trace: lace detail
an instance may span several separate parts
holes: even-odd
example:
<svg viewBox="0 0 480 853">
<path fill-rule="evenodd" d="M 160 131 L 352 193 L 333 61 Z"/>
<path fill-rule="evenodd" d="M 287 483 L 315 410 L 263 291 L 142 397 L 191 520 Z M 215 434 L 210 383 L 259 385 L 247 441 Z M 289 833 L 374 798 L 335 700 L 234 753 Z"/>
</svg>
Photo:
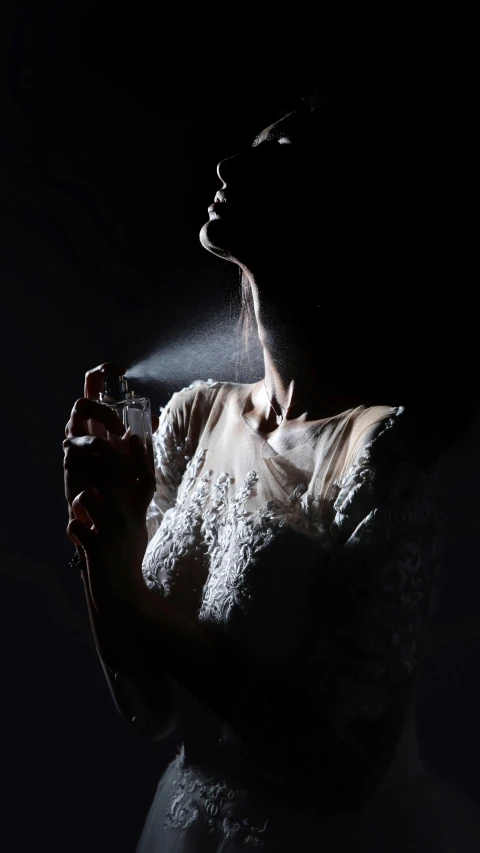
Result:
<svg viewBox="0 0 480 853">
<path fill-rule="evenodd" d="M 428 472 L 415 459 L 408 419 L 399 420 L 404 410 L 400 406 L 395 415 L 386 421 L 384 427 L 366 447 L 360 457 L 336 484 L 339 490 L 334 506 L 335 515 L 331 530 L 335 546 L 322 574 L 333 594 L 324 612 L 325 631 L 319 633 L 316 645 L 308 661 L 317 707 L 328 707 L 327 695 L 334 698 L 329 707 L 329 718 L 339 742 L 348 743 L 357 756 L 369 764 L 368 756 L 355 732 L 355 722 L 370 723 L 380 719 L 395 700 L 395 689 L 410 683 L 420 657 L 425 630 L 434 607 L 437 591 L 439 540 L 439 499 L 443 483 L 442 464 Z M 322 679 L 318 677 L 327 658 L 329 662 Z M 329 618 L 328 609 L 335 619 L 335 627 Z"/>
<path fill-rule="evenodd" d="M 265 835 L 268 823 L 268 817 L 258 823 L 247 816 L 238 817 L 234 814 L 237 798 L 247 793 L 241 787 L 233 788 L 213 774 L 205 773 L 185 763 L 185 752 L 182 744 L 177 760 L 177 768 L 172 792 L 164 818 L 164 829 L 186 830 L 195 824 L 203 824 L 210 834 L 220 833 L 224 841 L 234 839 L 244 845 L 250 845 L 255 848 L 265 846 Z"/>
<path fill-rule="evenodd" d="M 396 689 L 410 681 L 420 657 L 423 633 L 432 611 L 438 567 L 438 550 L 436 498 L 441 481 L 439 471 L 425 471 L 416 455 L 410 421 L 400 405 L 336 483 L 333 510 L 311 496 L 307 483 L 299 483 L 284 500 L 268 500 L 258 505 L 259 470 L 251 469 L 238 484 L 226 470 L 216 476 L 206 465 L 209 450 L 199 445 L 194 453 L 175 432 L 174 419 L 162 421 L 157 469 L 161 497 L 170 488 L 160 524 L 147 549 L 143 569 L 146 583 L 152 590 L 171 599 L 188 617 L 227 633 L 241 649 L 268 665 L 269 671 L 289 660 L 301 675 L 311 697 L 311 708 L 300 710 L 303 752 L 307 743 L 314 764 L 317 731 L 328 719 L 334 743 L 328 772 L 333 784 L 351 773 L 350 756 L 370 767 L 370 728 L 388 711 Z M 208 753 L 202 768 L 181 761 L 164 826 L 184 830 L 199 822 L 228 839 L 234 834 L 245 843 L 262 846 L 268 823 L 251 825 L 235 806 L 242 789 L 228 788 L 218 774 L 206 775 Z M 268 739 L 268 719 L 259 721 Z M 326 772 L 318 763 L 318 777 Z"/>
<path fill-rule="evenodd" d="M 146 583 L 150 588 L 155 589 L 155 573 L 148 567 L 152 564 L 151 544 L 165 517 L 176 504 L 178 491 L 187 471 L 189 476 L 187 486 L 191 489 L 203 461 L 201 453 L 195 454 L 195 461 L 192 465 L 194 455 L 190 436 L 180 430 L 175 417 L 175 404 L 181 397 L 189 394 L 189 392 L 212 386 L 214 381 L 210 379 L 205 382 L 197 380 L 173 395 L 168 404 L 160 409 L 159 425 L 153 437 L 153 443 L 156 479 L 156 490 L 146 514 L 146 523 L 149 543 L 144 560 L 144 574 Z M 160 558 L 157 552 L 156 559 Z"/>
<path fill-rule="evenodd" d="M 188 464 L 176 505 L 165 514 L 161 529 L 148 551 L 148 562 L 144 560 L 144 577 L 150 589 L 173 600 L 187 613 L 199 620 L 226 629 L 235 610 L 239 608 L 247 615 L 255 593 L 253 575 L 260 552 L 270 548 L 269 562 L 278 557 L 278 549 L 271 549 L 275 539 L 285 526 L 306 532 L 316 531 L 316 549 L 328 548 L 328 542 L 319 542 L 319 535 L 327 536 L 327 531 L 323 519 L 314 515 L 315 503 L 307 494 L 307 484 L 298 484 L 284 502 L 269 500 L 253 511 L 246 507 L 254 493 L 259 474 L 254 470 L 248 472 L 236 493 L 229 495 L 235 480 L 225 471 L 212 484 L 212 469 L 198 477 L 206 458 L 206 451 L 199 447 L 194 457 Z"/>
<path fill-rule="evenodd" d="M 307 484 L 299 484 L 284 502 L 269 500 L 252 511 L 247 508 L 248 499 L 254 494 L 259 474 L 252 469 L 245 477 L 237 493 L 230 497 L 227 493 L 234 480 L 224 473 L 219 477 L 213 489 L 211 503 L 204 513 L 201 532 L 206 542 L 209 573 L 203 592 L 202 605 L 198 616 L 199 620 L 213 623 L 226 630 L 237 608 L 248 616 L 256 591 L 255 567 L 261 553 L 270 549 L 270 564 L 273 558 L 272 546 L 276 538 L 285 526 L 305 530 L 311 526 L 311 502 L 301 502 L 307 490 Z M 317 532 L 322 528 L 321 519 L 317 519 Z M 266 572 L 266 561 L 263 565 Z"/>
</svg>

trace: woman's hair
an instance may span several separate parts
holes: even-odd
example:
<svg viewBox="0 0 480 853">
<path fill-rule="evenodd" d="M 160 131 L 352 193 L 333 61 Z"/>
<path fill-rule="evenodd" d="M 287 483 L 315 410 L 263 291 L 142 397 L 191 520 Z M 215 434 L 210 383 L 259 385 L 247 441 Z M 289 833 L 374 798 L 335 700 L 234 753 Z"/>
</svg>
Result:
<svg viewBox="0 0 480 853">
<path fill-rule="evenodd" d="M 298 109 L 314 111 L 319 132 L 318 159 L 331 176 L 321 202 L 320 218 L 324 235 L 325 210 L 337 209 L 335 195 L 342 195 L 339 218 L 334 218 L 331 232 L 322 245 L 321 261 L 312 253 L 312 269 L 306 291 L 322 293 L 322 281 L 333 281 L 324 300 L 331 318 L 330 329 L 321 328 L 322 344 L 330 353 L 332 377 L 352 390 L 379 404 L 408 406 L 425 425 L 434 446 L 451 448 L 460 439 L 479 413 L 473 349 L 476 333 L 472 282 L 463 276 L 457 246 L 451 245 L 453 214 L 443 203 L 438 153 L 432 148 L 438 129 L 430 115 L 433 128 L 414 111 L 384 109 L 372 100 L 368 103 L 317 88 L 282 113 Z M 256 330 L 249 280 L 240 272 L 242 308 L 239 320 L 244 347 L 248 350 Z M 293 300 L 299 291 L 292 288 Z M 447 211 L 448 222 L 441 220 Z"/>
<path fill-rule="evenodd" d="M 241 309 L 239 320 L 240 335 L 242 344 L 247 354 L 251 343 L 252 337 L 256 332 L 256 325 L 253 302 L 250 284 L 246 275 L 240 267 L 240 287 Z"/>
</svg>

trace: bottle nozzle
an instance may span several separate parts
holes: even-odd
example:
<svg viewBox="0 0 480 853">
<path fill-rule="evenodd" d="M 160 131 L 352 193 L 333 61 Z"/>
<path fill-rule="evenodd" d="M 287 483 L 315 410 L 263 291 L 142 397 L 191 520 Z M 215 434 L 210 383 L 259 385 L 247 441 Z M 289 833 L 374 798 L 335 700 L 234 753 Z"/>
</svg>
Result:
<svg viewBox="0 0 480 853">
<path fill-rule="evenodd" d="M 134 394 L 133 390 L 129 390 L 127 381 L 124 375 L 120 375 L 117 373 L 108 373 L 103 380 L 103 389 L 99 395 L 100 401 L 110 402 L 124 400 L 133 398 Z"/>
</svg>

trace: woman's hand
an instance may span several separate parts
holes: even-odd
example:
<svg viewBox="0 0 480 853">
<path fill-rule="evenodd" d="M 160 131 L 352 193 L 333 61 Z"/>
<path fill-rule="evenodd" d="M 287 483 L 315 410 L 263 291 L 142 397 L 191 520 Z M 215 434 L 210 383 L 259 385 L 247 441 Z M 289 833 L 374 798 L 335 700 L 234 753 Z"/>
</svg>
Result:
<svg viewBox="0 0 480 853">
<path fill-rule="evenodd" d="M 98 613 L 117 617 L 136 606 L 148 592 L 142 576 L 142 562 L 147 543 L 146 512 L 155 490 L 155 476 L 150 466 L 142 441 L 127 432 L 114 410 L 97 401 L 104 373 L 114 367 L 110 362 L 86 373 L 85 396 L 76 401 L 66 428 L 64 446 L 65 493 L 69 507 L 70 519 L 66 534 L 77 544 L 80 555 L 85 555 L 87 571 L 86 583 L 91 604 Z M 121 437 L 121 451 L 114 448 L 106 438 L 107 430 Z M 89 430 L 89 420 L 92 427 L 93 436 Z"/>
</svg>

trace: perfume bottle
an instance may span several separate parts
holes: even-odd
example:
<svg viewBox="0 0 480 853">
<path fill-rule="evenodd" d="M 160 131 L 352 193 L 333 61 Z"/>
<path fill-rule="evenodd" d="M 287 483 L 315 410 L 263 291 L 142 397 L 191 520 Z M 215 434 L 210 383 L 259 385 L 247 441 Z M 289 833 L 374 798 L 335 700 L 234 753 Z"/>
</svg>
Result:
<svg viewBox="0 0 480 853">
<path fill-rule="evenodd" d="M 113 373 L 106 375 L 103 381 L 103 389 L 99 395 L 99 400 L 114 409 L 127 430 L 128 434 L 136 434 L 142 439 L 152 470 L 155 471 L 152 435 L 151 404 L 148 397 L 135 397 L 134 391 L 129 389 L 125 376 Z M 119 450 L 122 450 L 121 438 L 107 431 L 107 437 L 111 444 Z"/>
</svg>

